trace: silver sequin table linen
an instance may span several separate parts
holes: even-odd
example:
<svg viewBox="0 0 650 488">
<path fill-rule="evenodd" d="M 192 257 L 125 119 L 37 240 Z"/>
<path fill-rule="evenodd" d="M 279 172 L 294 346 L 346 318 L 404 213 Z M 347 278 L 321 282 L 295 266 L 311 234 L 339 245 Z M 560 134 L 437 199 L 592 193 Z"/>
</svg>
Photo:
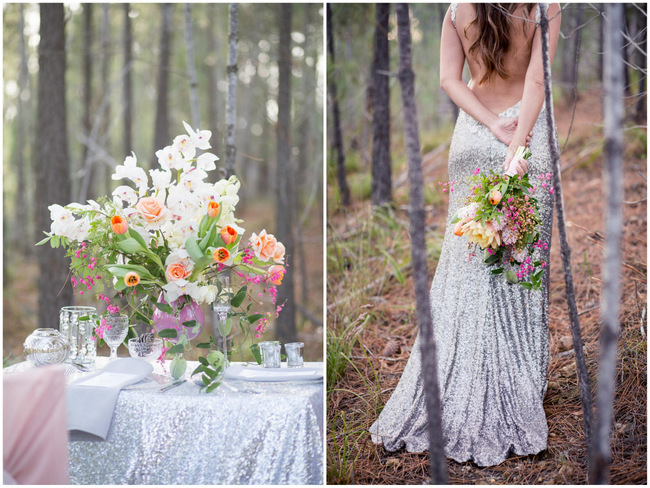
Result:
<svg viewBox="0 0 650 488">
<path fill-rule="evenodd" d="M 161 385 L 151 382 L 133 386 L 120 392 L 109 434 L 105 442 L 77 441 L 69 443 L 70 455 L 69 475 L 72 484 L 251 484 L 323 484 L 323 382 L 249 382 L 230 380 L 210 394 L 199 393 L 199 387 L 190 381 L 161 394 Z M 5 369 L 5 373 L 22 371 L 30 367 L 26 362 Z M 102 367 L 106 358 L 98 358 L 95 367 Z M 188 373 L 199 364 L 188 362 Z M 322 363 L 304 363 L 308 366 L 322 367 Z"/>
<path fill-rule="evenodd" d="M 473 461 L 480 466 L 498 465 L 512 452 L 521 455 L 538 453 L 546 448 L 548 429 L 543 404 L 547 381 L 548 347 L 548 269 L 544 276 L 541 291 L 527 291 L 520 286 L 507 284 L 503 275 L 491 275 L 491 268 L 483 264 L 483 253 L 480 249 L 471 256 L 467 238 L 453 235 L 451 220 L 469 193 L 468 178 L 476 168 L 501 172 L 507 149 L 488 129 L 461 110 L 452 139 L 449 156 L 449 179 L 457 181 L 450 196 L 446 232 L 430 295 L 442 407 L 442 421 L 446 455 L 459 462 Z M 398 385 L 370 431 L 373 442 L 382 443 L 390 452 L 406 447 L 409 452 L 425 452 L 429 447 L 423 386 L 420 345 L 418 338 Z M 531 183 L 541 186 L 537 176 L 552 172 L 545 107 L 543 108 L 533 129 L 529 175 Z M 549 249 L 539 256 L 548 262 L 552 228 L 553 196 L 540 187 L 535 195 L 540 200 L 541 240 L 548 243 Z M 501 117 L 519 117 L 519 103 L 502 113 Z"/>
</svg>

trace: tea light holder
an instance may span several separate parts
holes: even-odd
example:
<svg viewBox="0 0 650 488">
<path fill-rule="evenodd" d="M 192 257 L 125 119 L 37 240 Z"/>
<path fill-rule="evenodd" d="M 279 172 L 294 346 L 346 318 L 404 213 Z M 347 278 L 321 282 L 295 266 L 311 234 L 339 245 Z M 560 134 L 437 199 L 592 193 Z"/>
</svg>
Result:
<svg viewBox="0 0 650 488">
<path fill-rule="evenodd" d="M 288 343 L 284 345 L 286 353 L 287 359 L 287 367 L 290 368 L 304 367 L 303 354 L 304 343 L 300 342 L 294 342 L 292 343 Z"/>
</svg>

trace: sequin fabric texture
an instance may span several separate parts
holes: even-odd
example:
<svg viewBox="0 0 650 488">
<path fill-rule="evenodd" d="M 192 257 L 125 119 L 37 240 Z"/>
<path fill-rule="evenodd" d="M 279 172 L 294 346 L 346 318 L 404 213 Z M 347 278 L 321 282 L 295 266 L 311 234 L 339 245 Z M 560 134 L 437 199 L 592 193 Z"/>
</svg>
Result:
<svg viewBox="0 0 650 488">
<path fill-rule="evenodd" d="M 486 172 L 492 169 L 500 172 L 508 149 L 488 129 L 461 110 L 451 142 L 449 158 L 449 180 L 457 180 L 450 195 L 446 232 L 430 295 L 442 406 L 442 420 L 446 455 L 459 462 L 473 461 L 480 466 L 497 465 L 511 454 L 524 455 L 538 453 L 546 448 L 548 431 L 543 402 L 547 381 L 548 351 L 548 270 L 544 275 L 542 291 L 528 291 L 517 285 L 508 284 L 503 275 L 491 275 L 491 268 L 484 264 L 482 250 L 467 249 L 467 238 L 453 235 L 451 219 L 469 193 L 468 177 L 477 167 Z M 415 340 L 411 355 L 397 387 L 370 431 L 373 443 L 382 443 L 390 452 L 406 447 L 410 453 L 428 450 L 423 380 L 419 339 Z M 530 145 L 529 176 L 534 185 L 538 175 L 552 172 L 545 111 L 543 107 L 534 127 Z M 548 262 L 552 225 L 553 196 L 539 188 L 536 195 L 540 202 L 540 215 L 543 222 L 539 238 L 549 246 L 539 257 Z M 519 103 L 498 115 L 502 117 L 518 117 Z"/>
<path fill-rule="evenodd" d="M 131 386 L 121 392 L 106 441 L 73 441 L 69 443 L 69 475 L 71 484 L 137 484 L 232 485 L 236 484 L 259 485 L 323 484 L 323 382 L 289 382 L 267 383 L 230 380 L 210 394 L 199 393 L 199 387 L 190 381 L 165 393 L 159 393 L 160 386 L 154 382 Z M 29 366 L 22 363 L 7 369 L 4 373 L 21 371 Z M 194 369 L 199 363 L 189 362 L 188 371 Z M 304 363 L 311 367 L 323 363 Z"/>
</svg>

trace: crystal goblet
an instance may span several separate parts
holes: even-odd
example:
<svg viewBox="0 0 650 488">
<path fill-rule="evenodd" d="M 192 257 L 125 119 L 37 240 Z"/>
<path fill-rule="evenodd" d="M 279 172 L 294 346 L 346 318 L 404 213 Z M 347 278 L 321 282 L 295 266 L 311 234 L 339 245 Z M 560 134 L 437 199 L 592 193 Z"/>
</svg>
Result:
<svg viewBox="0 0 650 488">
<path fill-rule="evenodd" d="M 137 338 L 133 338 L 128 340 L 128 346 L 129 352 L 132 357 L 142 359 L 153 363 L 159 358 L 162 352 L 163 342 L 161 338 L 155 338 L 149 341 L 141 341 Z"/>
<path fill-rule="evenodd" d="M 103 335 L 104 340 L 110 348 L 110 359 L 112 360 L 117 358 L 117 350 L 120 344 L 123 342 L 127 335 L 129 327 L 128 316 L 124 314 L 111 314 L 103 316 L 101 320 L 105 323 L 106 326 Z"/>
</svg>

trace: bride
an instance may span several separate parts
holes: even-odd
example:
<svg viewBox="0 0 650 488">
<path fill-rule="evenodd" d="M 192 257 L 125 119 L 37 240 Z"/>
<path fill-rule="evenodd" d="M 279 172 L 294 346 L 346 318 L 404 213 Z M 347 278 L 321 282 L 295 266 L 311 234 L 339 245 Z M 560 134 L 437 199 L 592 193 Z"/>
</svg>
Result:
<svg viewBox="0 0 650 488">
<path fill-rule="evenodd" d="M 452 4 L 445 17 L 442 29 L 440 75 L 442 87 L 460 109 L 449 152 L 449 180 L 457 180 L 450 195 L 446 234 L 430 294 L 442 408 L 442 423 L 446 455 L 459 462 L 473 461 L 480 466 L 496 465 L 505 460 L 511 452 L 520 455 L 534 454 L 546 449 L 548 430 L 543 404 L 547 381 L 548 349 L 548 271 L 540 291 L 527 291 L 522 286 L 508 284 L 502 275 L 493 275 L 483 261 L 482 253 L 470 254 L 466 238 L 453 236 L 451 219 L 469 193 L 468 184 L 463 182 L 476 169 L 502 171 L 507 169 L 517 148 L 528 144 L 532 157 L 515 168 L 521 176 L 527 171 L 531 182 L 536 182 L 538 176 L 552 173 L 548 131 L 557 129 L 547 126 L 539 23 L 540 9 L 536 4 L 461 4 Z M 380 415 L 370 429 L 372 440 L 392 452 L 404 447 L 410 452 L 423 452 L 429 447 L 423 386 L 423 375 L 418 337 L 399 383 Z M 548 192 L 538 192 L 541 220 L 540 239 L 550 246 L 554 197 Z M 552 3 L 548 9 L 551 61 L 556 48 L 560 27 L 560 6 Z M 468 86 L 462 81 L 462 72 L 466 60 L 471 77 Z M 540 258 L 548 263 L 549 249 L 540 250 Z"/>
</svg>

